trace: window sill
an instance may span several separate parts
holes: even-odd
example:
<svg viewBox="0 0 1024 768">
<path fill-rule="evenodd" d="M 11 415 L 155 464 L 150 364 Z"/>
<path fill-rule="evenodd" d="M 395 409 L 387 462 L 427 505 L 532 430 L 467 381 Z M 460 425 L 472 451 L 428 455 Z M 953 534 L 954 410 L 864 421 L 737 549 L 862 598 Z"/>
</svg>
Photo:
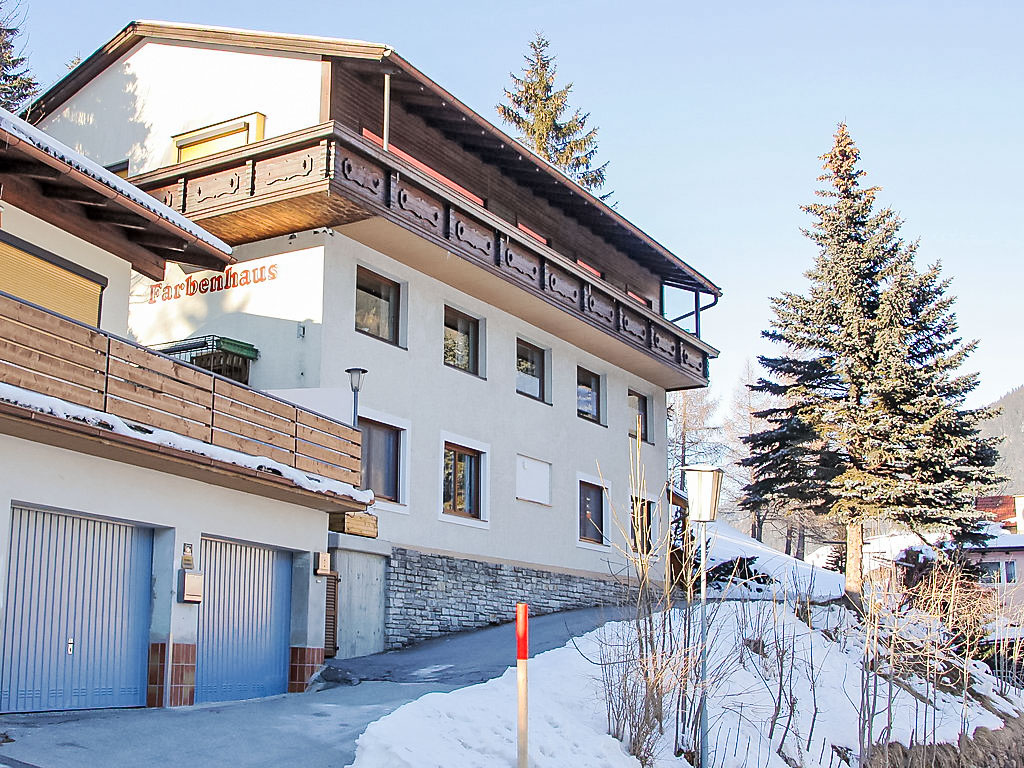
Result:
<svg viewBox="0 0 1024 768">
<path fill-rule="evenodd" d="M 547 405 L 552 407 L 552 403 L 545 399 L 528 394 L 519 390 L 515 390 L 517 394 L 532 401 Z"/>
<path fill-rule="evenodd" d="M 376 340 L 401 350 L 408 351 L 408 347 L 402 345 L 398 342 L 389 339 L 358 328 L 354 328 L 355 332 L 366 337 Z"/>
<path fill-rule="evenodd" d="M 576 547 L 583 549 L 600 552 L 608 552 L 611 548 L 609 543 L 598 543 L 594 541 L 577 539 Z"/>
<path fill-rule="evenodd" d="M 445 368 L 457 371 L 486 382 L 486 376 L 480 375 L 480 374 L 442 361 Z"/>
<path fill-rule="evenodd" d="M 607 424 L 603 423 L 599 420 L 596 420 L 587 416 L 584 416 L 577 413 L 578 418 L 583 421 L 605 428 L 607 428 Z"/>
<path fill-rule="evenodd" d="M 481 529 L 489 529 L 489 521 L 467 515 L 454 512 L 450 512 L 442 509 L 438 519 L 448 523 Z"/>
</svg>

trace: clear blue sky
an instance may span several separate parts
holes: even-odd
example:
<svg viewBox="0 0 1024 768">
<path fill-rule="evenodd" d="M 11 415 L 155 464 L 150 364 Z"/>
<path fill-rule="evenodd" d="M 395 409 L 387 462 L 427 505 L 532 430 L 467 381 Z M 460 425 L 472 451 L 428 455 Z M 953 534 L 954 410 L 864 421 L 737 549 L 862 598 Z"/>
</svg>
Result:
<svg viewBox="0 0 1024 768">
<path fill-rule="evenodd" d="M 1024 170 L 1024 2 L 926 2 L 792 2 L 523 2 L 502 5 L 479 2 L 313 2 L 104 0 L 95 4 L 24 0 L 27 56 L 39 80 L 46 85 L 60 77 L 69 58 L 88 55 L 132 19 L 143 18 L 353 38 L 386 43 L 469 105 L 490 119 L 511 70 L 519 71 L 528 39 L 539 29 L 550 38 L 562 79 L 574 81 L 574 103 L 591 112 L 620 212 L 722 286 L 725 294 L 719 306 L 705 314 L 702 336 L 723 352 L 712 368 L 713 387 L 727 398 L 746 359 L 767 349 L 758 336 L 770 319 L 768 297 L 784 290 L 801 290 L 815 250 L 798 230 L 808 222 L 798 205 L 811 201 L 820 162 L 838 120 L 847 120 L 872 183 L 883 186 L 881 201 L 902 213 L 906 239 L 920 238 L 923 261 L 941 260 L 954 285 L 963 336 L 981 341 L 969 364 L 983 381 L 972 404 L 988 403 L 1024 381 L 1022 201 Z"/>
</svg>

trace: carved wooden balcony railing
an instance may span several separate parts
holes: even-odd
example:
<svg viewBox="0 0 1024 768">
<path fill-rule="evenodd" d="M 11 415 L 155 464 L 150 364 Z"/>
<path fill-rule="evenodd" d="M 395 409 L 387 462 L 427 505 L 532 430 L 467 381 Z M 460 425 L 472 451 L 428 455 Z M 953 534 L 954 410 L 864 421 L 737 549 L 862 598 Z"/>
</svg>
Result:
<svg viewBox="0 0 1024 768">
<path fill-rule="evenodd" d="M 233 245 L 319 226 L 336 226 L 376 216 L 383 217 L 517 285 L 678 372 L 695 386 L 707 383 L 708 359 L 718 354 L 713 347 L 631 299 L 626 294 L 453 189 L 345 127 L 333 122 L 132 178 L 134 182 L 165 204 L 198 222 Z M 260 213 L 245 211 L 260 206 Z"/>
<path fill-rule="evenodd" d="M 0 382 L 120 417 L 129 423 L 165 430 L 213 445 L 272 460 L 301 471 L 359 486 L 361 481 L 361 433 L 349 426 L 93 328 L 65 318 L 0 292 Z M 358 526 L 365 530 L 361 517 Z"/>
</svg>

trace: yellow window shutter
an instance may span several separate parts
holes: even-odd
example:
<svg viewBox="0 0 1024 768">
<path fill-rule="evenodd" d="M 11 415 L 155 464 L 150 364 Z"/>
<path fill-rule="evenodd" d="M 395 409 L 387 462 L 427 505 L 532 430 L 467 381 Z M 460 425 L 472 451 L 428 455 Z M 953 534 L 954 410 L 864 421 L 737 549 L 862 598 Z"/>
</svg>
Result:
<svg viewBox="0 0 1024 768">
<path fill-rule="evenodd" d="M 0 290 L 86 324 L 98 326 L 100 318 L 101 296 L 105 281 L 99 282 L 103 278 L 92 279 L 6 242 L 6 238 L 0 241 Z"/>
</svg>

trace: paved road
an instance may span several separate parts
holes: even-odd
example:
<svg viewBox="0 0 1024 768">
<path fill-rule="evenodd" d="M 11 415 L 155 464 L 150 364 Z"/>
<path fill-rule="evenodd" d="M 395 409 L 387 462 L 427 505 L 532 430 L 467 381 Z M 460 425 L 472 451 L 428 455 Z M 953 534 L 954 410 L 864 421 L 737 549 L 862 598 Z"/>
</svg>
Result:
<svg viewBox="0 0 1024 768">
<path fill-rule="evenodd" d="M 228 765 L 261 768 L 301 765 L 305 768 L 341 768 L 354 760 L 356 740 L 370 723 L 428 692 L 448 691 L 496 677 L 515 661 L 514 626 L 509 624 L 433 640 L 403 650 L 332 663 L 365 681 L 356 686 L 338 686 L 310 693 L 283 695 L 256 700 L 173 709 L 101 710 L 0 716 L 0 734 L 7 732 L 14 742 L 0 744 L 0 768 L 127 768 L 186 765 L 190 768 L 221 768 Z M 531 618 L 531 656 L 564 645 L 568 640 L 618 616 L 613 609 L 587 609 Z"/>
</svg>

